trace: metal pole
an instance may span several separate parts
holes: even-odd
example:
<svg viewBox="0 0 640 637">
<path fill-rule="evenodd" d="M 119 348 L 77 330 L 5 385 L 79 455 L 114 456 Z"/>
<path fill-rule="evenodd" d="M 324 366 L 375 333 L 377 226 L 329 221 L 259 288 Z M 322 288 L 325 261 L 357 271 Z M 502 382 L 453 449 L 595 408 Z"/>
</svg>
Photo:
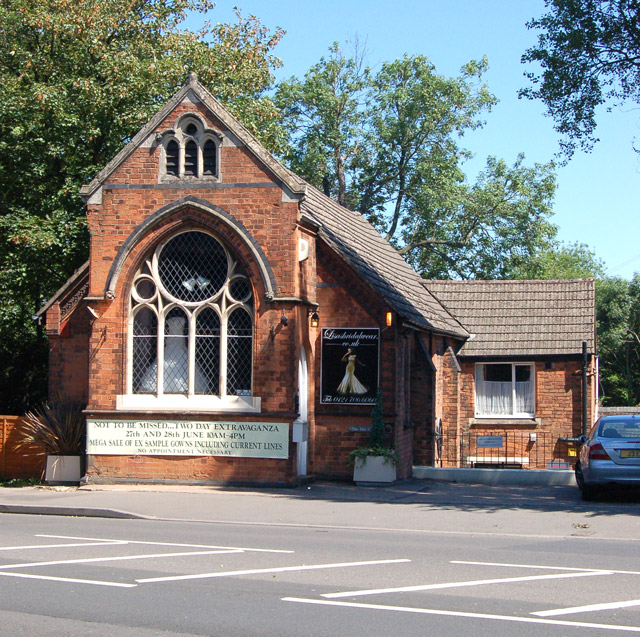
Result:
<svg viewBox="0 0 640 637">
<path fill-rule="evenodd" d="M 588 365 L 587 342 L 582 340 L 582 354 L 583 358 L 582 373 L 582 432 L 584 436 L 588 435 L 589 426 L 588 419 Z"/>
</svg>

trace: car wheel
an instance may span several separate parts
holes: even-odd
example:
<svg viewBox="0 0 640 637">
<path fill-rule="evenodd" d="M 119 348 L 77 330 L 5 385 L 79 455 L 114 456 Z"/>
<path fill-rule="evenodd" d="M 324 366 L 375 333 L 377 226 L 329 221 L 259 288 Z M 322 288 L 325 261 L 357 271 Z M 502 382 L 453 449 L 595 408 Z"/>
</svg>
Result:
<svg viewBox="0 0 640 637">
<path fill-rule="evenodd" d="M 581 467 L 579 463 L 575 466 L 575 476 L 576 482 L 580 490 L 582 499 L 584 501 L 591 501 L 595 499 L 597 494 L 596 489 L 592 486 L 588 486 L 585 482 Z"/>
</svg>

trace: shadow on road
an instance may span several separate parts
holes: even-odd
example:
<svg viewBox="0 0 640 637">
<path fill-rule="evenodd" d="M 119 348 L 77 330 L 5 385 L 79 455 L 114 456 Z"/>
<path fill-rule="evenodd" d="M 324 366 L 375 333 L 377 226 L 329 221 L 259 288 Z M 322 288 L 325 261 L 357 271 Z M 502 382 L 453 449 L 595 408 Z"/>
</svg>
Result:
<svg viewBox="0 0 640 637">
<path fill-rule="evenodd" d="M 583 503 L 577 486 L 492 486 L 410 479 L 388 487 L 358 487 L 354 485 L 319 482 L 289 491 L 279 491 L 280 497 L 342 502 L 369 502 L 383 504 L 417 504 L 431 509 L 494 512 L 506 510 L 523 510 L 553 512 L 569 511 L 593 516 L 640 515 L 640 491 L 614 491 L 603 493 L 597 501 Z"/>
</svg>

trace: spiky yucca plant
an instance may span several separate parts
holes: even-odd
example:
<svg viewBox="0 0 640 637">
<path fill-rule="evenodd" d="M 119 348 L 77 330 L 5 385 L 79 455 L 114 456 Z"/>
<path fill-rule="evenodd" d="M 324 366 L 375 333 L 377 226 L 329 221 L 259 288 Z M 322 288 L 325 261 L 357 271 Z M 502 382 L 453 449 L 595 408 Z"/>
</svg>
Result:
<svg viewBox="0 0 640 637">
<path fill-rule="evenodd" d="M 83 404 L 62 398 L 54 402 L 45 402 L 38 408 L 28 412 L 18 429 L 19 438 L 14 448 L 20 451 L 25 451 L 37 455 L 83 455 L 85 450 L 86 423 Z"/>
</svg>

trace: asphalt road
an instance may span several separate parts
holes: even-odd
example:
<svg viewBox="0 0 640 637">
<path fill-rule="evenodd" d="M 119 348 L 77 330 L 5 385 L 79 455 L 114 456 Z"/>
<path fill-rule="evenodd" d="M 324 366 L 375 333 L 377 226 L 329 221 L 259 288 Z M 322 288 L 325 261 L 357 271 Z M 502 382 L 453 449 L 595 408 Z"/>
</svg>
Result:
<svg viewBox="0 0 640 637">
<path fill-rule="evenodd" d="M 590 513 L 617 518 L 621 534 L 590 535 L 589 523 L 571 522 L 572 530 L 560 534 L 546 525 L 551 512 L 557 526 L 563 510 L 535 509 L 531 501 L 521 510 L 527 528 L 511 523 L 515 507 L 503 488 L 508 507 L 457 509 L 458 524 L 449 504 L 441 512 L 450 524 L 427 528 L 421 507 L 416 507 L 412 524 L 410 513 L 395 514 L 382 502 L 368 502 L 366 529 L 358 503 L 323 499 L 305 500 L 327 524 L 281 521 L 266 514 L 275 500 L 263 499 L 263 521 L 233 521 L 234 511 L 226 511 L 222 521 L 116 519 L 0 514 L 0 635 L 115 635 L 145 637 L 151 635 L 426 635 L 601 635 L 613 632 L 640 632 L 640 533 L 638 529 L 638 499 L 598 503 Z M 296 501 L 292 501 L 286 515 L 294 516 Z M 344 524 L 349 515 L 342 508 L 352 511 L 351 525 Z M 473 489 L 456 490 L 456 494 L 475 493 Z M 377 515 L 379 527 L 370 526 Z M 340 525 L 330 523 L 337 515 Z"/>
</svg>

